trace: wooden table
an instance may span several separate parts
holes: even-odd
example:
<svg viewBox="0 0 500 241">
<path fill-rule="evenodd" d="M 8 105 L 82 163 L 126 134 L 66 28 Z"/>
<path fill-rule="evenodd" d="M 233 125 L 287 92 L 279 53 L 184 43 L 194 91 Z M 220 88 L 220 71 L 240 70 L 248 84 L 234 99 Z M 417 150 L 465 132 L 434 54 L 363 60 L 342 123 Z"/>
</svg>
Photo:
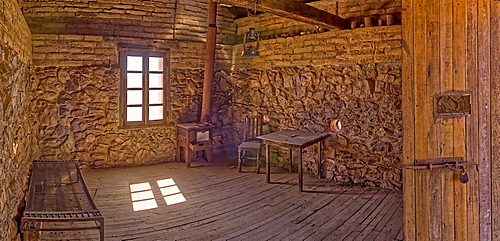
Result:
<svg viewBox="0 0 500 241">
<path fill-rule="evenodd" d="M 270 184 L 270 146 L 276 146 L 294 149 L 299 149 L 299 189 L 302 193 L 303 189 L 303 174 L 302 151 L 305 148 L 314 144 L 319 144 L 318 159 L 318 175 L 321 179 L 321 168 L 323 156 L 323 140 L 327 138 L 330 135 L 326 133 L 317 133 L 295 130 L 282 130 L 257 137 L 257 138 L 262 140 L 266 148 L 266 182 Z M 290 162 L 292 161 L 291 154 L 290 156 Z"/>
<path fill-rule="evenodd" d="M 68 230 L 98 229 L 100 232 L 100 240 L 104 240 L 104 218 L 95 205 L 90 195 L 78 165 L 77 161 L 35 161 L 30 181 L 26 207 L 21 220 L 21 231 L 45 231 Z M 43 222 L 68 222 L 68 225 L 53 227 L 42 227 Z M 72 222 L 87 222 L 91 222 L 93 226 L 74 226 Z"/>
</svg>

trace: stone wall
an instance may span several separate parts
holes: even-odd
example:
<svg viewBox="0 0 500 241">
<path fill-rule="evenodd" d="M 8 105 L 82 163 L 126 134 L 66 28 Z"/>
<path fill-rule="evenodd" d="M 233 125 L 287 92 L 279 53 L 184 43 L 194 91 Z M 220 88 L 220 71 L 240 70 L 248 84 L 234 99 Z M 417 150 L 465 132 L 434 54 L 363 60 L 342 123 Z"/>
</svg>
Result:
<svg viewBox="0 0 500 241">
<path fill-rule="evenodd" d="M 37 130 L 32 127 L 31 97 L 29 74 L 29 68 L 31 56 L 31 33 L 24 19 L 16 0 L 3 0 L 0 5 L 0 149 L 0 240 L 20 240 L 16 220 L 19 216 L 20 207 L 23 206 L 23 201 L 27 187 L 28 176 L 32 161 L 38 153 L 34 140 Z"/>
<path fill-rule="evenodd" d="M 241 57 L 242 44 L 234 45 L 233 71 L 223 80 L 231 84 L 231 111 L 233 118 L 235 134 L 235 144 L 240 143 L 243 119 L 246 114 L 268 114 L 271 119 L 269 129 L 276 130 L 288 128 L 319 132 L 328 132 L 328 126 L 331 120 L 339 118 L 345 127 L 339 132 L 333 133 L 326 141 L 324 171 L 323 176 L 344 183 L 350 183 L 389 188 L 401 188 L 402 123 L 401 104 L 401 25 L 366 27 L 358 27 L 354 29 L 313 32 L 316 27 L 305 24 L 298 24 L 278 17 L 263 14 L 255 16 L 258 21 L 247 18 L 236 21 L 239 35 L 243 34 L 240 28 L 246 29 L 250 26 L 262 27 L 264 39 L 260 43 L 260 57 Z M 353 19 L 369 16 L 379 17 L 389 13 L 397 17 L 401 10 L 401 1 L 334 1 L 327 0 L 310 3 L 318 7 L 334 12 L 343 17 Z M 306 170 L 312 173 L 316 172 L 314 147 L 305 150 Z M 310 34 L 293 34 L 283 38 L 278 32 L 296 31 L 297 27 L 307 26 L 310 30 Z M 277 165 L 286 166 L 286 150 L 274 149 L 275 154 L 279 156 Z M 308 31 L 307 27 L 299 31 Z"/>
<path fill-rule="evenodd" d="M 134 128 L 120 128 L 119 123 L 119 111 L 118 107 L 119 91 L 119 69 L 115 66 L 81 66 L 77 67 L 60 65 L 56 67 L 35 67 L 35 82 L 36 106 L 41 136 L 42 159 L 75 159 L 80 160 L 82 164 L 92 167 L 102 167 L 132 165 L 172 160 L 176 146 L 175 126 L 171 124 L 161 126 Z M 171 121 L 196 121 L 201 99 L 201 87 L 203 80 L 203 71 L 196 69 L 173 69 L 171 77 L 172 108 Z M 225 118 L 223 106 L 227 109 L 227 101 L 218 97 L 214 104 L 214 108 L 218 114 L 213 115 L 212 122 L 219 128 L 215 130 L 214 137 L 216 145 L 222 149 L 223 141 L 228 138 L 221 128 L 228 124 L 218 120 Z M 214 93 L 218 92 L 215 87 Z"/>
<path fill-rule="evenodd" d="M 203 0 L 195 1 L 181 0 L 177 1 L 83 1 L 76 2 L 60 1 L 45 2 L 27 1 L 24 8 L 26 18 L 33 33 L 33 60 L 35 68 L 33 78 L 35 85 L 37 118 L 42 138 L 39 144 L 42 152 L 41 159 L 78 159 L 85 165 L 91 167 L 102 167 L 134 165 L 172 160 L 175 156 L 175 123 L 197 121 L 201 104 L 208 2 Z M 170 54 L 170 95 L 171 99 L 168 124 L 153 127 L 123 128 L 119 126 L 119 49 L 136 47 L 154 49 L 168 49 Z M 232 42 L 233 35 L 223 34 L 234 29 L 227 10 L 221 9 L 218 18 L 219 34 L 216 55 L 216 69 L 230 68 L 233 46 L 225 44 Z M 224 98 L 218 98 L 220 91 L 214 89 L 214 106 L 212 119 L 218 128 L 215 129 L 216 153 L 226 150 L 222 145 L 227 139 L 222 119 L 226 118 L 227 102 Z M 154 3 L 154 7 L 147 5 Z"/>
<path fill-rule="evenodd" d="M 351 183 L 388 188 L 400 188 L 402 143 L 401 88 L 401 65 L 397 63 L 373 63 L 369 64 L 336 65 L 289 67 L 278 67 L 260 70 L 254 69 L 233 71 L 228 79 L 233 80 L 232 113 L 237 133 L 233 136 L 242 136 L 242 124 L 245 114 L 266 114 L 270 116 L 270 131 L 285 129 L 297 129 L 315 132 L 330 132 L 329 127 L 330 120 L 339 119 L 345 127 L 339 132 L 331 132 L 331 137 L 326 140 L 324 153 L 325 159 L 323 176 L 344 183 Z M 315 160 L 316 156 L 314 147 L 305 150 L 305 170 L 311 173 L 316 173 Z M 277 155 L 281 155 L 279 165 L 287 168 L 286 150 L 275 150 Z M 243 141 L 236 138 L 235 143 Z"/>
</svg>

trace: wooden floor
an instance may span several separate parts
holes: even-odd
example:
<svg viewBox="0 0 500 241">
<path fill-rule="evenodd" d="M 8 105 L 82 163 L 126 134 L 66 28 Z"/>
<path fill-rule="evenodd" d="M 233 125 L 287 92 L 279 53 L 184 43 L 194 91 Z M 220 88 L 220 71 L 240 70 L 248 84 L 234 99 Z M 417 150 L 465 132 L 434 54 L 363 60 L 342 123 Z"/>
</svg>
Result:
<svg viewBox="0 0 500 241">
<path fill-rule="evenodd" d="M 229 160 L 218 159 L 213 165 L 198 161 L 194 163 L 195 167 L 188 169 L 181 163 L 165 163 L 147 166 L 92 170 L 83 170 L 84 177 L 98 207 L 105 217 L 105 240 L 296 240 L 402 240 L 402 199 L 401 192 L 376 188 L 344 187 L 331 182 L 310 177 L 305 179 L 305 192 L 299 192 L 297 173 L 290 173 L 283 170 L 274 170 L 271 176 L 272 184 L 265 183 L 265 174 L 258 174 L 251 172 L 238 173 L 234 166 L 234 159 Z M 154 198 L 149 201 L 158 207 L 140 211 L 133 211 L 130 185 L 149 182 Z M 42 240 L 98 240 L 98 230 L 85 231 L 42 232 Z M 170 205 L 166 204 L 157 181 L 172 178 L 186 201 Z"/>
</svg>

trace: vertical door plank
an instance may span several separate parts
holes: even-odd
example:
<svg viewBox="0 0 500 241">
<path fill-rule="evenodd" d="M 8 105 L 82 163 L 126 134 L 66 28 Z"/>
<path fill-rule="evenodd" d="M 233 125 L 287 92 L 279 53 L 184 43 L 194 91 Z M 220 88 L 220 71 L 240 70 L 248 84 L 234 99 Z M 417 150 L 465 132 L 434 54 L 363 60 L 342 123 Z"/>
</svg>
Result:
<svg viewBox="0 0 500 241">
<path fill-rule="evenodd" d="M 492 42 L 491 49 L 491 73 L 498 73 L 491 75 L 491 112 L 492 120 L 500 120 L 500 77 L 498 74 L 500 70 L 500 32 L 500 2 L 495 1 L 491 3 L 491 36 Z M 500 162 L 498 161 L 500 158 L 500 126 L 497 121 L 491 127 L 492 136 L 491 137 L 492 146 L 491 150 L 492 166 L 491 172 L 492 182 L 492 204 L 491 208 L 492 218 L 492 240 L 500 240 L 500 182 Z"/>
<path fill-rule="evenodd" d="M 462 0 L 455 0 L 453 6 L 453 19 L 454 23 L 453 30 L 453 91 L 464 91 L 466 88 L 465 84 L 466 58 L 466 13 L 465 9 L 466 5 L 466 1 Z M 466 208 L 467 204 L 466 193 L 466 186 L 460 183 L 458 173 L 454 173 L 455 193 L 455 240 L 467 240 L 467 223 L 466 216 L 467 212 Z M 453 119 L 454 123 L 453 140 L 454 156 L 459 157 L 463 157 L 466 155 L 465 146 L 465 117 Z"/>
<path fill-rule="evenodd" d="M 466 10 L 467 12 L 467 20 L 466 25 L 467 31 L 466 35 L 467 39 L 467 50 L 466 54 L 467 64 L 466 68 L 467 82 L 467 90 L 472 93 L 471 100 L 471 115 L 467 120 L 467 161 L 478 161 L 478 130 L 477 126 L 478 120 L 478 94 L 477 83 L 478 79 L 477 60 L 477 32 L 478 26 L 477 22 L 478 18 L 477 0 L 471 0 L 467 2 Z M 478 177 L 477 173 L 474 169 L 469 172 L 469 182 L 467 186 L 468 201 L 467 204 L 468 236 L 468 240 L 479 240 L 479 222 Z"/>
<path fill-rule="evenodd" d="M 448 91 L 453 89 L 453 19 L 453 0 L 441 0 L 440 9 L 439 50 L 440 54 L 440 91 Z M 447 170 L 443 170 L 442 175 L 442 195 L 443 197 L 440 203 L 442 207 L 442 236 L 443 240 L 453 240 L 455 232 L 454 211 L 454 196 L 453 198 L 454 186 L 453 173 Z M 441 150 L 441 157 L 453 157 L 453 119 L 446 119 L 440 118 L 442 141 L 440 144 Z"/>
<path fill-rule="evenodd" d="M 413 11 L 414 5 L 413 0 L 402 0 L 403 11 L 402 12 L 403 19 L 402 28 L 402 38 L 403 42 L 402 57 L 402 93 L 403 115 L 403 143 L 403 166 L 409 166 L 414 164 L 415 150 L 415 141 L 414 143 L 415 129 L 414 80 L 413 76 L 414 67 L 413 69 L 414 39 L 414 20 Z M 403 169 L 403 204 L 404 209 L 403 220 L 404 240 L 415 240 L 416 236 L 415 215 L 416 217 L 415 188 L 415 171 L 410 169 Z"/>
<path fill-rule="evenodd" d="M 480 226 L 480 240 L 492 240 L 491 234 L 492 230 L 491 224 L 492 220 L 491 205 L 491 195 L 492 197 L 491 182 L 490 139 L 490 80 L 490 55 L 491 51 L 490 44 L 491 37 L 490 28 L 490 0 L 478 0 L 478 89 L 478 113 L 479 117 L 478 128 L 478 150 L 479 156 L 478 160 L 480 169 L 479 176 L 479 184 L 480 206 L 479 210 Z"/>
<path fill-rule="evenodd" d="M 423 0 L 415 0 L 414 9 L 414 37 L 415 45 L 414 59 L 415 99 L 415 159 L 421 159 L 428 158 L 432 148 L 432 143 L 435 143 L 435 136 L 432 130 L 434 126 L 433 116 L 428 114 L 432 112 L 429 96 L 433 95 L 428 91 L 432 86 L 428 79 L 427 66 L 427 38 L 427 12 L 426 6 L 427 2 Z M 430 219 L 431 215 L 430 208 L 430 170 L 422 170 L 416 172 L 416 216 L 417 240 L 430 240 Z"/>
<path fill-rule="evenodd" d="M 428 87 L 427 88 L 428 110 L 424 113 L 420 113 L 427 116 L 427 126 L 431 123 L 428 137 L 430 139 L 427 145 L 430 145 L 428 149 L 427 158 L 440 157 L 440 143 L 442 142 L 440 121 L 434 115 L 434 96 L 440 92 L 440 62 L 439 28 L 440 0 L 427 0 L 425 5 L 426 17 L 426 66 Z M 440 169 L 436 169 L 428 172 L 430 173 L 429 184 L 430 187 L 428 195 L 430 199 L 429 204 L 438 204 L 436 205 L 428 205 L 430 216 L 430 240 L 442 240 L 442 231 L 441 227 L 442 221 L 442 205 L 440 205 L 442 198 L 442 183 L 441 176 L 444 170 Z"/>
<path fill-rule="evenodd" d="M 499 207 L 500 203 L 500 161 L 492 161 L 492 211 L 492 240 L 500 240 L 500 211 Z M 499 34 L 500 26 L 500 2 L 496 1 L 492 2 L 491 11 L 491 35 L 492 43 L 491 47 L 492 51 L 491 62 L 491 69 L 492 73 L 499 73 L 500 71 L 500 32 Z M 492 119 L 497 121 L 500 117 L 500 76 L 496 74 L 491 75 L 491 87 Z M 500 160 L 500 140 L 499 136 L 500 130 L 500 125 L 496 124 L 491 125 L 492 131 L 492 149 L 491 147 L 492 155 L 492 160 Z"/>
</svg>

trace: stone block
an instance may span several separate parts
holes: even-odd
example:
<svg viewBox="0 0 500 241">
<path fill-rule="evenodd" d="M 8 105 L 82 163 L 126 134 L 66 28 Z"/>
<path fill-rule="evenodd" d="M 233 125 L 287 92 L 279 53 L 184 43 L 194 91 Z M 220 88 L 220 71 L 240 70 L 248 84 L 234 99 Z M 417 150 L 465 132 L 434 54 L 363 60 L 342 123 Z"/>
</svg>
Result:
<svg viewBox="0 0 500 241">
<path fill-rule="evenodd" d="M 85 35 L 84 38 L 85 41 L 103 41 L 103 36 L 89 35 Z"/>
</svg>

